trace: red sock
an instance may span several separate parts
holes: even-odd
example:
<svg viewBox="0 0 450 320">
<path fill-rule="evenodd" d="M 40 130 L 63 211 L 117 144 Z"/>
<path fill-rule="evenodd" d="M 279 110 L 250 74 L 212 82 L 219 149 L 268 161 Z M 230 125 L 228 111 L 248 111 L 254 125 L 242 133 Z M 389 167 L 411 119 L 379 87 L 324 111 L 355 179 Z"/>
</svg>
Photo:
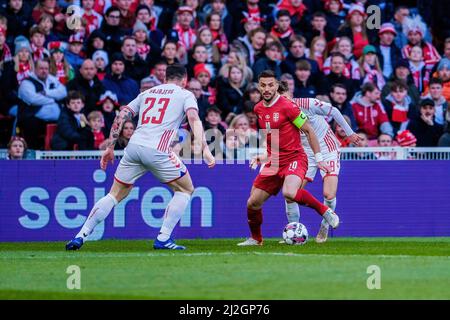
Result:
<svg viewBox="0 0 450 320">
<path fill-rule="evenodd" d="M 294 200 L 299 204 L 302 205 L 308 206 L 312 208 L 317 211 L 320 215 L 323 215 L 328 209 L 328 207 L 326 206 L 318 200 L 310 193 L 306 190 L 302 189 L 299 189 Z"/>
<path fill-rule="evenodd" d="M 247 208 L 248 223 L 251 231 L 252 238 L 258 241 L 262 241 L 261 225 L 262 225 L 263 220 L 262 213 L 262 209 L 255 210 Z"/>
</svg>

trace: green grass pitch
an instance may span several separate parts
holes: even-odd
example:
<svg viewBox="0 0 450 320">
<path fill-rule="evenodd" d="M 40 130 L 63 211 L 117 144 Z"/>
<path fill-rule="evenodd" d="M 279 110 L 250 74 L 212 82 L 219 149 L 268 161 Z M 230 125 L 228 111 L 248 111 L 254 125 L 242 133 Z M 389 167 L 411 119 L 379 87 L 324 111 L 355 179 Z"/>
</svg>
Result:
<svg viewBox="0 0 450 320">
<path fill-rule="evenodd" d="M 311 240 L 304 246 L 291 246 L 278 244 L 279 239 L 266 239 L 264 247 L 237 247 L 236 243 L 242 239 L 181 240 L 177 241 L 189 248 L 185 251 L 153 251 L 151 241 L 106 240 L 86 243 L 82 250 L 74 252 L 65 252 L 63 242 L 19 243 L 0 243 L 0 298 L 7 299 L 258 299 L 450 299 L 450 238 L 332 238 L 326 243 L 320 245 Z M 69 265 L 78 265 L 81 271 L 81 290 L 69 290 L 66 283 L 69 276 L 66 272 Z M 381 289 L 368 290 L 367 279 L 372 275 L 367 273 L 367 268 L 372 265 L 380 267 Z"/>
</svg>

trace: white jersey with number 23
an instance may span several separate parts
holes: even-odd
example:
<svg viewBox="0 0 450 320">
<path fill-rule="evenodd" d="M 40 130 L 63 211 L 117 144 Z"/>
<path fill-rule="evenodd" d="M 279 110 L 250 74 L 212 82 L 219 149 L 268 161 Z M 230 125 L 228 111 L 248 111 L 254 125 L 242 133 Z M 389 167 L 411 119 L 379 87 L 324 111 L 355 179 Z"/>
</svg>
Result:
<svg viewBox="0 0 450 320">
<path fill-rule="evenodd" d="M 162 84 L 147 90 L 141 93 L 132 101 L 126 107 L 135 115 L 139 115 L 138 125 L 129 142 L 135 144 L 154 149 L 167 153 L 170 151 L 170 146 L 185 116 L 186 111 L 192 108 L 198 110 L 197 101 L 193 93 L 174 84 Z"/>
</svg>

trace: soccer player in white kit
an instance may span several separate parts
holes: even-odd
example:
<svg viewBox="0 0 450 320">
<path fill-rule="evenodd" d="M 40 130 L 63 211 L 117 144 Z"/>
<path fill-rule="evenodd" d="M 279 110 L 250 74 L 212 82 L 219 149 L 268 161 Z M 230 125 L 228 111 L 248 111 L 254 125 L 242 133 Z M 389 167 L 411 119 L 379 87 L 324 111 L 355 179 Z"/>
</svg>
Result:
<svg viewBox="0 0 450 320">
<path fill-rule="evenodd" d="M 331 117 L 343 128 L 351 143 L 358 144 L 361 138 L 352 130 L 338 109 L 334 107 L 329 103 L 313 98 L 297 98 L 293 99 L 289 95 L 286 84 L 282 82 L 278 91 L 290 99 L 306 114 L 311 125 L 319 141 L 321 152 L 323 159 L 332 171 L 327 173 L 321 170 L 320 173 L 323 179 L 323 188 L 324 204 L 335 211 L 336 205 L 336 197 L 340 167 L 340 144 L 324 117 Z M 316 159 L 305 135 L 301 133 L 302 144 L 308 157 L 308 168 L 302 187 L 303 189 L 308 182 L 312 182 L 318 169 Z M 290 203 L 286 202 L 286 214 L 289 222 L 299 222 L 300 214 L 298 204 L 294 202 Z M 321 243 L 325 242 L 328 236 L 329 224 L 323 219 L 321 223 L 320 229 L 316 238 L 316 242 Z"/>
<path fill-rule="evenodd" d="M 80 249 L 86 239 L 92 232 L 97 224 L 104 220 L 115 206 L 128 195 L 137 179 L 149 171 L 160 181 L 166 184 L 173 190 L 174 194 L 166 209 L 162 226 L 158 235 L 153 245 L 154 249 L 167 249 L 184 250 L 184 246 L 177 245 L 171 237 L 172 232 L 187 207 L 194 189 L 192 181 L 186 166 L 171 150 L 170 145 L 186 114 L 194 135 L 194 150 L 202 150 L 203 156 L 210 169 L 215 165 L 215 160 L 207 145 L 202 125 L 198 115 L 198 108 L 196 99 L 192 93 L 184 88 L 187 81 L 186 69 L 180 65 L 167 66 L 166 75 L 166 83 L 144 91 L 120 111 L 114 122 L 110 136 L 111 141 L 101 158 L 101 168 L 105 170 L 109 161 L 114 161 L 114 146 L 125 121 L 139 115 L 138 125 L 125 150 L 114 176 L 114 182 L 109 193 L 94 205 L 84 225 L 74 239 L 66 244 L 66 250 L 75 250 Z"/>
</svg>

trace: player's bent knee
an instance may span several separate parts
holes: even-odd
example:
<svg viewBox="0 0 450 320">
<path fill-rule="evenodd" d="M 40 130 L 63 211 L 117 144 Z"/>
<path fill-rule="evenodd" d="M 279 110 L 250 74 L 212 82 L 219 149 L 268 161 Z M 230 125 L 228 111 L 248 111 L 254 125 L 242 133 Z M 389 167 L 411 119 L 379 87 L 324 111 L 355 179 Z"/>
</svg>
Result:
<svg viewBox="0 0 450 320">
<path fill-rule="evenodd" d="M 332 200 L 336 197 L 336 193 L 330 192 L 324 192 L 323 195 L 324 199 L 328 200 Z"/>
<path fill-rule="evenodd" d="M 247 207 L 248 209 L 257 210 L 261 208 L 262 207 L 262 203 L 256 199 L 255 199 L 251 197 L 247 200 Z"/>
<path fill-rule="evenodd" d="M 295 198 L 297 193 L 297 190 L 285 189 L 282 190 L 283 196 L 286 200 L 286 201 L 291 202 L 295 202 Z"/>
</svg>

